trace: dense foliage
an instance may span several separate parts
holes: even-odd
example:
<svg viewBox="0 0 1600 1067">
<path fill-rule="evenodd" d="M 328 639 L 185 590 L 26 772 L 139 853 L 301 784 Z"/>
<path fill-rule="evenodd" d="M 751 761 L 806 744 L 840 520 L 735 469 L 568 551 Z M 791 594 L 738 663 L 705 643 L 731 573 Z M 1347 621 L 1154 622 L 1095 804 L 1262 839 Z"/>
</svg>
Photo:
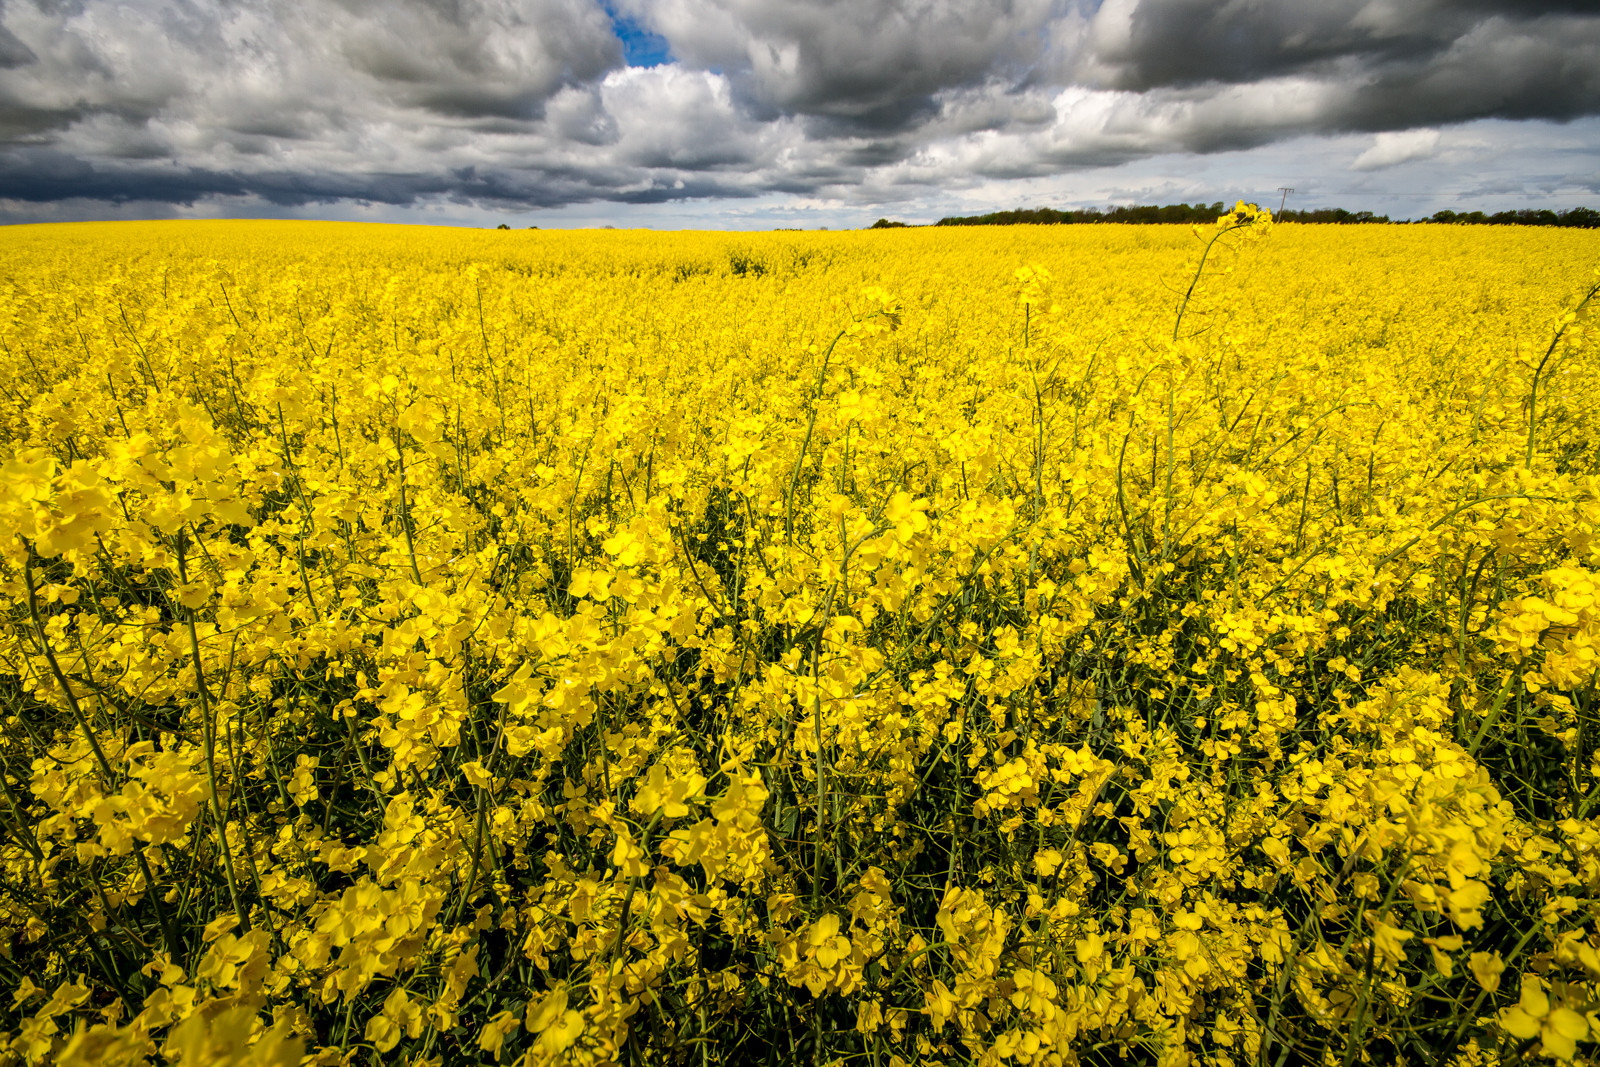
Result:
<svg viewBox="0 0 1600 1067">
<path fill-rule="evenodd" d="M 1543 226 L 1578 228 L 1600 228 L 1600 211 L 1585 207 L 1577 207 L 1568 210 L 1534 209 L 1511 210 L 1489 213 L 1479 210 L 1467 212 L 1439 211 L 1428 220 L 1437 223 Z"/>
<path fill-rule="evenodd" d="M 1205 226 L 757 235 L 444 231 L 310 223 L 163 223 L 9 228 L 0 239 L 0 1059 L 30 1064 L 557 1063 L 1475 1064 L 1586 1056 L 1600 1025 L 1600 714 L 1594 685 L 1600 632 L 1600 359 L 1588 321 L 1600 244 L 1591 233 L 1501 229 L 1278 226 L 1248 208 Z"/>
<path fill-rule="evenodd" d="M 956 216 L 939 219 L 937 226 L 1082 224 L 1089 223 L 1180 224 L 1209 223 L 1223 211 L 1222 203 L 1211 204 L 1127 205 L 1108 208 L 1064 209 L 1040 208 L 1003 211 L 976 216 Z M 1422 222 L 1445 223 L 1600 228 L 1600 212 L 1583 206 L 1561 211 L 1525 209 L 1487 213 L 1482 211 L 1460 212 L 1441 210 Z M 1353 211 L 1341 208 L 1291 209 L 1282 210 L 1276 218 L 1281 222 L 1354 224 L 1365 223 L 1390 223 L 1390 217 L 1365 210 Z M 882 218 L 871 228 L 893 228 L 907 225 Z"/>
</svg>

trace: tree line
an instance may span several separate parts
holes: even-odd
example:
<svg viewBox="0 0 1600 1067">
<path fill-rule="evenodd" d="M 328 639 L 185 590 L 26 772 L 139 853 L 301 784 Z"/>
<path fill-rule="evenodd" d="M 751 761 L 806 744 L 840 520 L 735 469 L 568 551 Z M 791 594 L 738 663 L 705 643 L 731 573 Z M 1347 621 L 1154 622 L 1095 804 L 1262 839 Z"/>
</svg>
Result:
<svg viewBox="0 0 1600 1067">
<path fill-rule="evenodd" d="M 1210 223 L 1226 210 L 1223 201 L 1212 203 L 1120 206 L 1108 208 L 1062 209 L 1042 208 L 1002 211 L 974 216 L 943 217 L 934 226 L 1111 223 L 1158 224 Z M 1586 207 L 1577 207 L 1562 211 L 1528 209 L 1487 213 L 1482 211 L 1460 212 L 1442 210 L 1427 218 L 1406 221 L 1451 224 L 1523 225 L 1586 228 L 1600 228 L 1600 211 Z M 1386 223 L 1396 220 L 1368 211 L 1349 211 L 1341 207 L 1307 210 L 1287 209 L 1273 215 L 1277 221 L 1339 224 Z M 909 224 L 881 218 L 869 228 L 903 228 Z"/>
</svg>

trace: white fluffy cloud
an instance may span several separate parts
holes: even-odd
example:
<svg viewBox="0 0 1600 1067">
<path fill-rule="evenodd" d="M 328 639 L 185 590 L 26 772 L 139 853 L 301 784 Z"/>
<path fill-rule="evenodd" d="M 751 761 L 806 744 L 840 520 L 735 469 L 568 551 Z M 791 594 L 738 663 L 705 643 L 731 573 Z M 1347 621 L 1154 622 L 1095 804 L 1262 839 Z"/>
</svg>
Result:
<svg viewBox="0 0 1600 1067">
<path fill-rule="evenodd" d="M 1377 170 L 1432 157 L 1437 153 L 1440 140 L 1439 131 L 1434 129 L 1419 129 L 1406 131 L 1385 132 L 1375 135 L 1373 145 L 1361 153 L 1351 164 L 1351 169 L 1360 171 Z"/>
</svg>

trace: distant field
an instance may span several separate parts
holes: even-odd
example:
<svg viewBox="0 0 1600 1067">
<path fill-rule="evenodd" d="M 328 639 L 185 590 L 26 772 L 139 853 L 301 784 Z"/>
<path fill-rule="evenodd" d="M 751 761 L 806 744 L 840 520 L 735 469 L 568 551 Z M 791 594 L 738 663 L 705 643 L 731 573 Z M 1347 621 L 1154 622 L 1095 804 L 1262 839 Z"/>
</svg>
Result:
<svg viewBox="0 0 1600 1067">
<path fill-rule="evenodd" d="M 153 223 L 0 228 L 0 1062 L 728 1064 L 1475 1064 L 1589 1056 L 1600 1030 L 1600 360 L 1587 298 L 1600 283 L 1600 232 L 1527 228 L 1273 225 L 1229 215 L 1220 227 L 1076 226 L 766 234 L 445 230 L 314 223 Z"/>
</svg>

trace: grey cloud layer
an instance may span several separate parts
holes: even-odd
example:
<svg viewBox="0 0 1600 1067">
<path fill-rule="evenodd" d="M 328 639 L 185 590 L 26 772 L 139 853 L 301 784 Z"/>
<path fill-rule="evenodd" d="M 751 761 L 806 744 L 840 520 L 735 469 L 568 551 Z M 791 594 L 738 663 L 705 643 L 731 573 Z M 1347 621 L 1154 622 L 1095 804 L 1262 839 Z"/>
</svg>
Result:
<svg viewBox="0 0 1600 1067">
<path fill-rule="evenodd" d="M 396 204 L 441 200 L 512 206 L 550 206 L 597 199 L 633 202 L 785 192 L 888 200 L 985 179 L 1035 176 L 1161 154 L 1245 148 L 1307 133 L 1370 132 L 1392 137 L 1361 156 L 1362 171 L 1413 158 L 1435 127 L 1487 117 L 1564 120 L 1600 113 L 1600 16 L 1591 0 L 1107 0 L 1097 5 L 1066 0 L 615 0 L 612 9 L 667 40 L 675 62 L 652 69 L 627 68 L 607 10 L 588 0 L 0 0 L 0 198 L 22 201 L 133 200 L 186 204 L 212 197 L 253 197 L 283 206 L 346 199 Z"/>
<path fill-rule="evenodd" d="M 1135 92 L 1219 84 L 1245 84 L 1286 77 L 1308 78 L 1343 87 L 1320 118 L 1328 129 L 1384 130 L 1489 117 L 1568 119 L 1594 112 L 1600 104 L 1600 22 L 1593 5 L 1570 0 L 1526 0 L 1516 3 L 1373 0 L 1291 0 L 1274 4 L 1214 3 L 1209 0 L 1109 0 L 1097 15 L 1080 75 L 1088 82 Z"/>
<path fill-rule="evenodd" d="M 665 38 L 684 62 L 729 71 L 742 96 L 775 112 L 827 116 L 872 128 L 905 126 L 935 111 L 937 94 L 954 89 L 1025 77 L 1042 55 L 1046 30 L 1064 13 L 1050 0 L 903 0 L 894 3 L 790 2 L 766 0 L 627 0 L 630 13 Z"/>
</svg>

